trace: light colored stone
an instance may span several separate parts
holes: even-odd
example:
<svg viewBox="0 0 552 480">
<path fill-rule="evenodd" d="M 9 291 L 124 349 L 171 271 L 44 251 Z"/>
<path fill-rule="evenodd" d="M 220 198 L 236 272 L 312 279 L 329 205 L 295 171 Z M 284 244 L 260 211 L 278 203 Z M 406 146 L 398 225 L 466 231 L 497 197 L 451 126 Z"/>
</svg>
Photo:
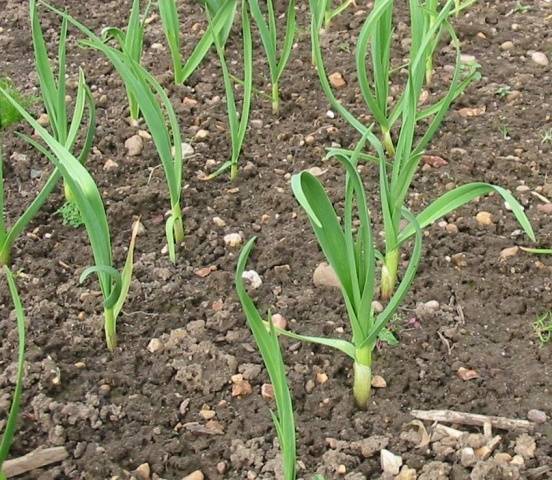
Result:
<svg viewBox="0 0 552 480">
<path fill-rule="evenodd" d="M 460 61 L 464 64 L 471 64 L 476 62 L 476 58 L 474 55 L 466 54 L 461 54 Z"/>
<path fill-rule="evenodd" d="M 501 49 L 506 51 L 511 49 L 515 46 L 514 45 L 512 41 L 504 41 L 500 46 Z"/>
<path fill-rule="evenodd" d="M 460 458 L 461 464 L 465 467 L 470 467 L 474 465 L 476 463 L 477 459 L 474 452 L 473 448 L 469 447 L 465 447 L 461 449 L 460 454 Z"/>
<path fill-rule="evenodd" d="M 460 108 L 458 111 L 459 115 L 465 118 L 475 117 L 478 116 L 483 115 L 486 111 L 486 106 L 482 105 L 484 106 L 469 108 L 471 107 Z"/>
<path fill-rule="evenodd" d="M 334 88 L 341 88 L 345 86 L 346 82 L 342 74 L 341 73 L 336 71 L 328 76 L 329 80 L 331 84 Z"/>
<path fill-rule="evenodd" d="M 200 410 L 199 414 L 202 418 L 206 420 L 210 420 L 214 418 L 216 416 L 216 412 L 210 409 L 204 409 Z"/>
<path fill-rule="evenodd" d="M 316 268 L 313 274 L 313 282 L 315 286 L 320 287 L 329 287 L 340 288 L 340 283 L 333 269 L 330 265 L 325 262 L 321 262 Z"/>
<path fill-rule="evenodd" d="M 415 469 L 412 469 L 405 465 L 404 465 L 398 475 L 394 477 L 394 480 L 416 480 L 417 477 Z"/>
<path fill-rule="evenodd" d="M 392 453 L 388 450 L 382 448 L 380 455 L 381 467 L 384 473 L 388 473 L 394 475 L 398 475 L 403 462 L 401 457 Z"/>
<path fill-rule="evenodd" d="M 235 247 L 239 247 L 242 243 L 243 242 L 242 237 L 239 233 L 229 233 L 223 237 L 224 243 L 228 246 L 233 248 Z"/>
<path fill-rule="evenodd" d="M 549 65 L 549 60 L 545 53 L 536 51 L 538 52 L 534 52 L 531 54 L 531 58 L 533 61 L 535 63 L 542 66 L 546 66 Z"/>
<path fill-rule="evenodd" d="M 272 384 L 266 384 L 266 383 L 261 386 L 261 395 L 264 399 L 271 400 L 274 398 L 274 390 Z"/>
<path fill-rule="evenodd" d="M 141 154 L 143 150 L 144 146 L 142 137 L 138 135 L 134 135 L 125 141 L 125 147 L 129 156 L 137 156 Z"/>
<path fill-rule="evenodd" d="M 148 351 L 151 353 L 157 353 L 163 350 L 164 346 L 161 340 L 157 338 L 152 338 L 154 339 L 151 339 L 147 347 Z"/>
<path fill-rule="evenodd" d="M 221 218 L 217 216 L 216 216 L 212 218 L 214 224 L 218 227 L 222 228 L 226 226 L 226 222 Z"/>
<path fill-rule="evenodd" d="M 491 213 L 486 211 L 482 211 L 477 213 L 476 217 L 476 221 L 477 221 L 479 225 L 488 226 L 493 224 L 492 217 Z"/>
<path fill-rule="evenodd" d="M 108 159 L 105 163 L 103 167 L 103 170 L 108 172 L 117 170 L 119 166 L 118 163 L 111 159 Z"/>
<path fill-rule="evenodd" d="M 541 424 L 546 422 L 547 420 L 547 416 L 545 412 L 541 410 L 533 409 L 528 412 L 527 417 L 530 421 Z"/>
<path fill-rule="evenodd" d="M 463 367 L 460 367 L 457 372 L 458 377 L 463 380 L 467 381 L 479 378 L 479 374 L 474 370 L 470 369 L 467 369 Z"/>
<path fill-rule="evenodd" d="M 204 140 L 208 138 L 209 134 L 209 132 L 208 131 L 204 129 L 201 129 L 196 132 L 195 137 L 196 140 Z"/>
<path fill-rule="evenodd" d="M 381 376 L 379 375 L 374 375 L 372 378 L 371 382 L 371 386 L 375 388 L 386 388 L 387 386 L 386 380 Z"/>
<path fill-rule="evenodd" d="M 135 471 L 136 476 L 137 475 L 140 480 L 149 480 L 151 476 L 151 471 L 150 467 L 148 463 L 144 463 L 140 465 L 139 465 Z"/>
<path fill-rule="evenodd" d="M 38 117 L 37 122 L 43 127 L 45 127 L 49 125 L 49 118 L 47 114 L 45 112 Z"/>
<path fill-rule="evenodd" d="M 181 145 L 182 154 L 184 158 L 185 158 L 194 154 L 194 149 L 192 145 L 188 143 L 184 142 L 182 142 Z"/>
<path fill-rule="evenodd" d="M 259 288 L 262 284 L 262 280 L 258 273 L 253 270 L 243 271 L 242 278 L 244 279 L 248 282 L 249 286 L 253 289 L 255 289 Z"/>
<path fill-rule="evenodd" d="M 182 480 L 204 480 L 204 474 L 199 470 L 197 470 L 182 478 Z"/>
<path fill-rule="evenodd" d="M 317 374 L 316 372 L 316 383 L 320 384 L 325 384 L 328 380 L 328 376 L 326 373 L 322 372 L 318 372 Z"/>
<path fill-rule="evenodd" d="M 232 388 L 232 393 L 231 393 L 233 397 L 241 397 L 249 395 L 252 393 L 252 388 L 250 383 L 246 380 L 244 380 L 242 375 L 240 374 L 232 376 L 233 385 Z"/>
<path fill-rule="evenodd" d="M 497 452 L 494 456 L 494 458 L 497 464 L 508 464 L 512 461 L 512 457 L 510 454 L 502 452 Z"/>
</svg>

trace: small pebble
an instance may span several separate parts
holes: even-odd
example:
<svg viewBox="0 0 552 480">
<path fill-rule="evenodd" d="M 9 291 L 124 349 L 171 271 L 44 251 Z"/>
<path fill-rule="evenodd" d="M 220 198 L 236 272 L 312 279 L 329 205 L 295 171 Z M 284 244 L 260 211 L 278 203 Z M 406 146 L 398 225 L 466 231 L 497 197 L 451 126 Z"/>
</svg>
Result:
<svg viewBox="0 0 552 480">
<path fill-rule="evenodd" d="M 379 375 L 374 375 L 372 378 L 371 382 L 371 386 L 375 388 L 386 388 L 387 386 L 386 380 L 383 377 Z"/>
<path fill-rule="evenodd" d="M 108 172 L 112 171 L 117 170 L 119 166 L 118 163 L 111 159 L 108 159 L 105 163 L 103 167 L 103 170 Z"/>
<path fill-rule="evenodd" d="M 316 383 L 318 383 L 320 385 L 325 384 L 328 380 L 328 376 L 327 374 L 322 372 L 318 372 L 317 374 L 316 372 Z"/>
<path fill-rule="evenodd" d="M 258 273 L 253 270 L 243 271 L 242 278 L 244 279 L 248 282 L 249 286 L 253 289 L 255 289 L 259 288 L 262 284 L 262 280 Z"/>
<path fill-rule="evenodd" d="M 209 136 L 209 132 L 208 131 L 204 129 L 201 129 L 197 131 L 194 138 L 197 140 L 205 140 Z"/>
<path fill-rule="evenodd" d="M 49 122 L 49 119 L 47 114 L 45 112 L 38 117 L 37 122 L 43 127 L 44 127 L 48 126 Z"/>
<path fill-rule="evenodd" d="M 125 147 L 129 156 L 137 156 L 141 154 L 143 150 L 144 146 L 142 137 L 138 135 L 134 135 L 125 141 Z"/>
<path fill-rule="evenodd" d="M 150 467 L 148 463 L 144 463 L 137 467 L 135 471 L 136 475 L 138 476 L 140 480 L 149 480 L 151 475 L 151 471 Z"/>
<path fill-rule="evenodd" d="M 184 142 L 181 143 L 181 148 L 183 157 L 187 157 L 194 154 L 194 149 L 192 145 L 188 143 Z"/>
<path fill-rule="evenodd" d="M 222 228 L 226 226 L 226 222 L 221 218 L 217 216 L 216 216 L 212 219 L 214 224 L 218 227 Z M 241 237 L 240 238 L 241 240 Z"/>
<path fill-rule="evenodd" d="M 491 213 L 490 213 L 486 211 L 482 211 L 476 214 L 476 222 L 477 220 L 478 224 L 486 226 L 491 225 L 493 224 L 492 217 Z"/>
<path fill-rule="evenodd" d="M 199 470 L 197 470 L 182 478 L 182 480 L 204 480 L 204 476 L 202 472 Z"/>
<path fill-rule="evenodd" d="M 229 234 L 228 234 L 223 237 L 224 243 L 228 246 L 233 248 L 241 245 L 243 240 L 242 241 L 242 236 L 238 233 L 231 233 Z"/>
<path fill-rule="evenodd" d="M 459 231 L 459 230 L 457 225 L 452 223 L 448 223 L 445 228 L 448 234 L 454 235 L 458 233 Z"/>
<path fill-rule="evenodd" d="M 161 340 L 157 338 L 152 338 L 154 339 L 151 339 L 147 347 L 148 351 L 151 353 L 157 353 L 163 350 L 163 344 Z"/>
<path fill-rule="evenodd" d="M 538 52 L 538 51 L 532 53 L 531 58 L 533 61 L 535 63 L 542 66 L 546 66 L 549 64 L 549 60 L 547 56 L 542 52 Z"/>
<path fill-rule="evenodd" d="M 331 74 L 328 77 L 331 84 L 334 88 L 341 88 L 345 86 L 346 82 L 343 76 L 340 72 L 335 72 Z"/>
<path fill-rule="evenodd" d="M 326 117 L 330 119 L 334 119 L 335 118 L 335 114 L 332 110 L 328 110 L 326 113 Z"/>
<path fill-rule="evenodd" d="M 313 274 L 313 282 L 315 286 L 320 287 L 329 287 L 340 288 L 340 283 L 333 269 L 330 265 L 325 262 L 321 262 L 316 268 Z"/>
<path fill-rule="evenodd" d="M 274 390 L 272 384 L 266 384 L 266 383 L 261 386 L 261 395 L 264 399 L 268 400 L 272 400 L 274 397 Z"/>
<path fill-rule="evenodd" d="M 388 450 L 382 449 L 380 453 L 380 457 L 381 467 L 384 472 L 390 474 L 394 475 L 398 475 L 403 462 L 401 457 L 392 453 Z"/>
<path fill-rule="evenodd" d="M 474 370 L 470 369 L 467 369 L 463 367 L 460 367 L 457 372 L 458 377 L 463 380 L 467 381 L 479 378 L 479 374 Z"/>
<path fill-rule="evenodd" d="M 545 412 L 541 410 L 535 409 L 533 409 L 528 412 L 527 417 L 530 421 L 541 424 L 546 422 L 547 420 L 547 416 Z"/>
<path fill-rule="evenodd" d="M 512 41 L 504 41 L 500 46 L 501 49 L 506 51 L 512 49 L 514 45 Z"/>
</svg>

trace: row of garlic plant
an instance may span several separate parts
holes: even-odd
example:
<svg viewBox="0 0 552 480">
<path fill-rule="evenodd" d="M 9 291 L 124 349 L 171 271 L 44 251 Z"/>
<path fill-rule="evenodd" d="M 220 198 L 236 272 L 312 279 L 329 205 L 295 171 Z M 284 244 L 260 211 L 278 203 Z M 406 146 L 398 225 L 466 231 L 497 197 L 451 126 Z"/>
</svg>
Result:
<svg viewBox="0 0 552 480">
<path fill-rule="evenodd" d="M 367 125 L 338 100 L 332 89 L 325 69 L 320 38 L 321 30 L 326 27 L 331 0 L 310 0 L 312 53 L 322 89 L 331 105 L 362 137 L 353 151 L 333 147 L 327 155 L 339 160 L 346 172 L 344 208 L 339 215 L 319 180 L 307 171 L 294 175 L 291 183 L 292 191 L 310 222 L 321 249 L 338 278 L 351 328 L 351 340 L 310 336 L 274 327 L 270 320 L 264 321 L 244 289 L 242 275 L 253 246 L 253 239 L 242 249 L 236 273 L 236 290 L 271 380 L 280 375 L 275 393 L 277 412 L 273 417 L 283 454 L 283 467 L 285 480 L 295 480 L 295 445 L 293 408 L 287 400 L 288 393 L 285 372 L 278 363 L 281 358 L 279 335 L 336 349 L 350 357 L 353 365 L 353 397 L 358 408 L 367 408 L 370 397 L 373 354 L 378 339 L 390 337 L 385 328 L 409 291 L 422 256 L 422 230 L 475 198 L 495 192 L 502 197 L 529 238 L 535 242 L 535 235 L 523 208 L 509 192 L 501 187 L 480 182 L 460 186 L 444 194 L 415 216 L 408 208 L 408 194 L 423 154 L 439 128 L 452 103 L 479 75 L 475 66 L 464 67 L 461 63 L 459 43 L 449 18 L 475 2 L 470 0 L 429 1 L 409 0 L 411 37 L 406 84 L 394 105 L 390 105 L 390 85 L 392 81 L 392 46 L 394 0 L 376 0 L 359 33 L 355 57 L 358 83 L 361 95 L 375 124 Z M 420 100 L 424 87 L 433 80 L 433 61 L 440 39 L 446 33 L 455 52 L 455 66 L 451 82 L 445 95 L 428 107 L 422 107 Z M 384 252 L 380 251 L 371 229 L 371 211 L 357 167 L 360 160 L 373 164 L 378 173 L 380 207 L 384 230 Z M 414 238 L 407 266 L 399 282 L 402 253 L 410 238 Z M 374 312 L 373 301 L 378 293 L 385 306 L 381 313 Z M 366 67 L 368 56 L 371 61 L 371 70 Z M 379 289 L 376 281 L 379 262 Z"/>
</svg>

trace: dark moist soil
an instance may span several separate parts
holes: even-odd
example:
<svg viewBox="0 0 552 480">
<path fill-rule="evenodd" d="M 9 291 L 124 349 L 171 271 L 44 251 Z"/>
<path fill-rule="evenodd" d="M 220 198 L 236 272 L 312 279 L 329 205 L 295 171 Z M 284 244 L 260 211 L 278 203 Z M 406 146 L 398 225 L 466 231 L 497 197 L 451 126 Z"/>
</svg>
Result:
<svg viewBox="0 0 552 480">
<path fill-rule="evenodd" d="M 148 25 L 144 64 L 160 77 L 173 98 L 185 141 L 191 141 L 196 152 L 187 160 L 183 198 L 188 236 L 175 266 L 164 252 L 164 218 L 169 198 L 153 145 L 147 141 L 141 156 L 128 157 L 123 142 L 138 131 L 129 125 L 126 99 L 119 78 L 103 58 L 72 43 L 69 59 L 72 82 L 82 65 L 98 103 L 98 128 L 95 147 L 88 164 L 106 203 L 117 264 L 123 264 L 133 220 L 139 215 L 146 231 L 138 238 L 134 281 L 118 326 L 120 347 L 108 354 L 103 341 L 101 302 L 96 282 L 78 283 L 79 273 L 92 262 L 86 232 L 63 225 L 56 211 L 62 203 L 61 191 L 52 196 L 30 228 L 16 243 L 12 262 L 28 317 L 28 344 L 23 410 L 11 455 L 16 458 L 38 447 L 65 445 L 70 455 L 62 464 L 28 474 L 25 478 L 123 479 L 140 464 L 148 462 L 154 475 L 177 480 L 199 468 L 207 478 L 273 478 L 277 452 L 268 403 L 259 392 L 267 377 L 233 290 L 233 276 L 238 251 L 224 245 L 225 233 L 259 236 L 249 267 L 260 274 L 264 284 L 253 294 L 260 308 L 286 316 L 293 331 L 349 337 L 341 293 L 312 285 L 312 272 L 323 259 L 306 218 L 291 197 L 289 175 L 317 165 L 325 171 L 321 178 L 336 201 L 342 197 L 343 173 L 335 162 L 322 163 L 325 148 L 334 143 L 349 147 L 358 137 L 342 120 L 327 118 L 327 105 L 310 62 L 306 4 L 300 2 L 298 40 L 282 82 L 282 111 L 274 117 L 264 96 L 256 96 L 239 179 L 231 185 L 225 177 L 206 183 L 200 177 L 226 159 L 229 152 L 220 68 L 212 54 L 184 87 L 174 87 L 158 17 Z M 464 207 L 445 220 L 458 228 L 435 225 L 427 230 L 419 274 L 396 323 L 400 347 L 383 347 L 376 356 L 375 373 L 384 377 L 388 387 L 375 391 L 368 412 L 356 411 L 351 401 L 351 364 L 347 358 L 323 348 L 283 341 L 297 415 L 300 474 L 307 477 L 318 470 L 335 479 L 338 463 L 370 480 L 380 475 L 379 454 L 367 458 L 330 449 L 326 437 L 350 442 L 378 434 L 389 438 L 388 448 L 416 470 L 435 458 L 454 466 L 450 478 L 469 478 L 455 457 L 417 450 L 399 437 L 412 409 L 450 409 L 519 418 L 536 408 L 551 414 L 551 345 L 540 347 L 531 325 L 537 316 L 551 307 L 551 260 L 523 253 L 501 260 L 502 249 L 530 243 L 496 194 Z M 532 62 L 530 50 L 552 53 L 549 25 L 552 3 L 536 0 L 526 13 L 513 12 L 516 1 L 482 2 L 456 21 L 464 54 L 475 55 L 483 76 L 454 106 L 428 152 L 448 160 L 446 167 L 420 169 L 411 190 L 410 205 L 415 212 L 452 186 L 482 180 L 513 189 L 525 184 L 529 190 L 515 193 L 525 206 L 542 246 L 552 245 L 551 217 L 537 207 L 543 203 L 533 192 L 552 198 L 552 184 L 547 183 L 552 145 L 542 140 L 550 124 L 551 69 Z M 0 1 L 1 76 L 9 75 L 26 94 L 38 95 L 26 1 Z M 324 39 L 328 72 L 341 71 L 349 84 L 338 94 L 355 112 L 364 113 L 354 75 L 354 45 L 367 6 L 360 2 L 336 20 Z M 5 134 L 7 216 L 12 222 L 37 191 L 51 167 L 11 134 Z M 4 417 L 13 385 L 17 339 L 14 316 L 6 287 L 0 293 L 1 358 L 0 408 Z M 130 1 L 66 2 L 66 8 L 98 33 L 104 25 L 124 25 Z M 184 51 L 189 52 L 206 25 L 196 3 L 183 6 Z M 536 429 L 537 457 L 527 461 L 527 468 L 552 463 L 552 427 L 548 422 Z M 443 44 L 431 97 L 449 77 L 454 53 Z M 252 394 L 233 398 L 231 377 L 239 372 L 253 386 Z M 268 91 L 262 52 L 256 39 L 256 88 Z M 59 29 L 58 20 L 46 13 L 42 23 L 53 48 Z M 429 316 L 415 312 L 417 303 L 439 301 L 440 309 Z M 456 375 L 460 367 L 476 370 L 480 378 L 464 382 Z M 465 119 L 457 111 L 464 107 L 486 107 L 483 114 Z M 474 218 L 479 210 L 492 213 L 493 225 L 481 227 Z M 363 167 L 368 188 L 375 203 L 374 168 Z M 503 432 L 502 450 L 512 453 L 515 432 Z M 239 33 L 228 48 L 228 58 L 240 60 Z M 152 354 L 146 347 L 154 337 L 162 341 L 165 349 Z M 209 407 L 217 413 L 210 423 L 198 414 Z M 206 141 L 192 141 L 199 127 L 209 132 Z M 115 172 L 102 169 L 108 158 L 119 164 Z M 328 374 L 328 382 L 312 385 L 317 373 Z M 397 66 L 407 52 L 398 40 Z M 507 98 L 496 94 L 502 85 L 512 87 Z M 207 266 L 214 270 L 204 278 L 194 273 Z M 212 220 L 218 215 L 227 225 L 219 228 Z M 398 24 L 397 35 L 404 38 L 406 25 Z M 225 463 L 226 474 L 216 473 L 219 462 Z M 501 49 L 504 41 L 513 41 L 513 49 Z M 192 109 L 184 97 L 199 102 Z"/>
</svg>

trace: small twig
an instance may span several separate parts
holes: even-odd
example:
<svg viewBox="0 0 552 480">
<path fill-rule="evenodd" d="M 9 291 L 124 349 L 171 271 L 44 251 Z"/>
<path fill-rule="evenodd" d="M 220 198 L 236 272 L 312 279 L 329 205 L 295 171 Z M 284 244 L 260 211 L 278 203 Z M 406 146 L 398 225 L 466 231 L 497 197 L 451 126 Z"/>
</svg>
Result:
<svg viewBox="0 0 552 480">
<path fill-rule="evenodd" d="M 422 420 L 442 422 L 467 425 L 483 426 L 487 423 L 491 423 L 492 427 L 504 430 L 515 430 L 530 431 L 534 429 L 534 424 L 530 421 L 501 417 L 467 413 L 450 410 L 412 410 L 410 415 Z"/>
<path fill-rule="evenodd" d="M 467 432 L 465 432 L 440 424 L 436 424 L 433 431 L 437 434 L 441 434 L 452 437 L 457 439 L 459 438 Z"/>
<path fill-rule="evenodd" d="M 546 204 L 552 203 L 551 202 L 548 198 L 541 194 L 535 191 L 531 191 L 531 194 L 538 198 L 539 199 Z"/>
<path fill-rule="evenodd" d="M 68 457 L 68 453 L 65 447 L 52 447 L 54 448 L 39 449 L 29 453 L 21 457 L 14 459 L 5 461 L 2 468 L 4 475 L 8 478 L 16 476 L 36 469 L 45 466 L 62 461 Z"/>
<path fill-rule="evenodd" d="M 440 330 L 437 330 L 437 333 L 442 342 L 446 347 L 448 351 L 448 355 L 451 355 L 452 351 L 452 348 L 449 341 L 447 340 Z"/>
</svg>

